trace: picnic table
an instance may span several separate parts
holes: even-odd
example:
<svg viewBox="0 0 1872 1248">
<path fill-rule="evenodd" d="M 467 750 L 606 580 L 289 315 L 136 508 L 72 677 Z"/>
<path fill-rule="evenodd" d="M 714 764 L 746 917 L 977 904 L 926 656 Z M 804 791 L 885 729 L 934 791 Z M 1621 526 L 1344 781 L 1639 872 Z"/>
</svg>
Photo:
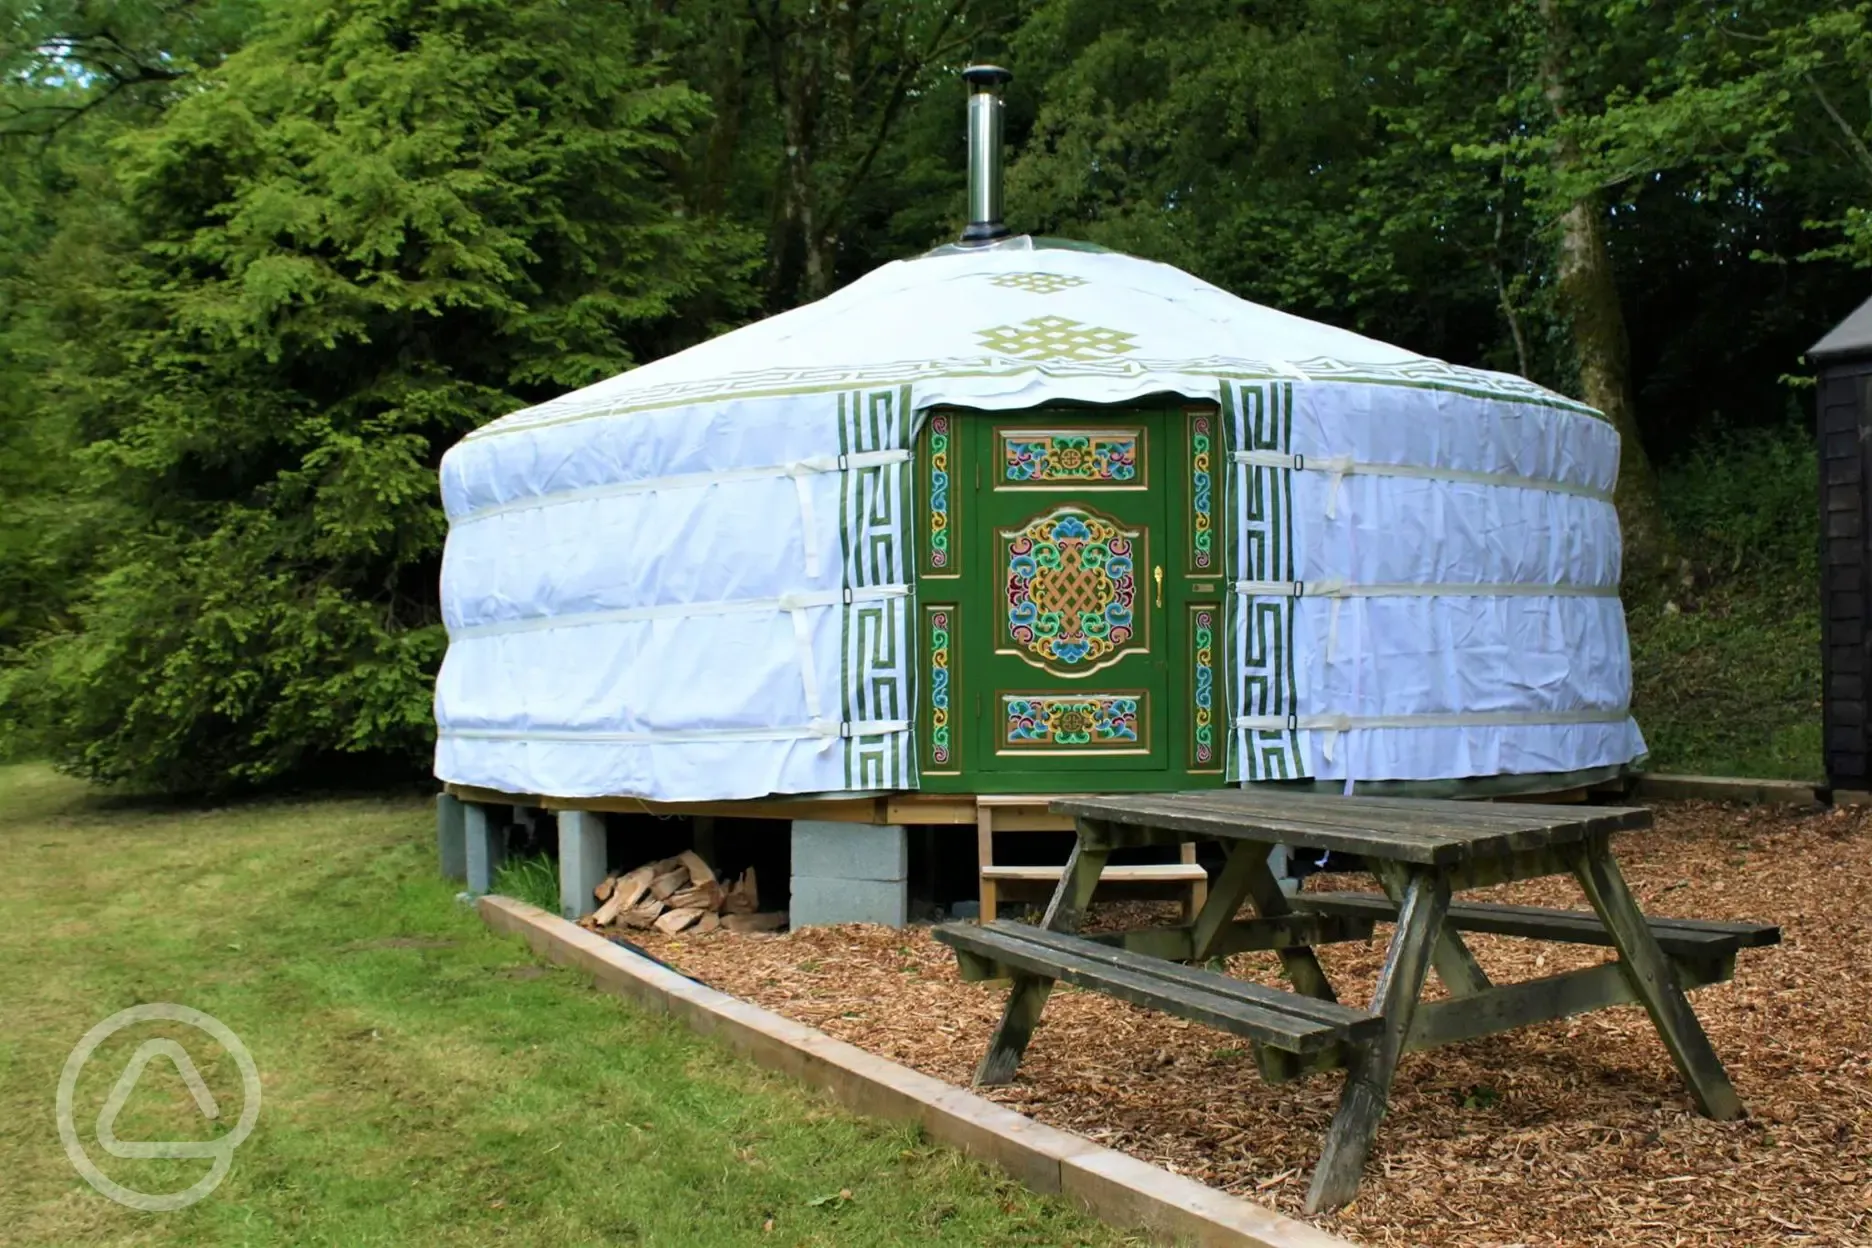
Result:
<svg viewBox="0 0 1872 1248">
<path fill-rule="evenodd" d="M 1737 949 L 1778 943 L 1779 928 L 1758 923 L 1646 918 L 1610 852 L 1612 834 L 1650 826 L 1645 809 L 1313 795 L 1260 789 L 1062 799 L 1050 808 L 1075 818 L 1077 841 L 1040 926 L 1005 922 L 945 925 L 935 936 L 955 949 L 964 980 L 1011 980 L 1010 998 L 974 1080 L 983 1086 L 1011 1081 L 1057 980 L 1230 1031 L 1250 1041 L 1261 1076 L 1270 1083 L 1343 1067 L 1345 1087 L 1308 1190 L 1307 1212 L 1342 1206 L 1354 1196 L 1403 1053 L 1485 1036 L 1635 1000 L 1643 1005 L 1703 1115 L 1736 1118 L 1744 1110 L 1684 991 L 1732 978 Z M 1226 861 L 1200 912 L 1187 924 L 1079 936 L 1075 931 L 1113 850 L 1211 840 L 1227 845 Z M 1615 948 L 1617 961 L 1510 985 L 1493 983 L 1462 940 L 1468 931 Z M 1276 844 L 1358 857 L 1383 891 L 1287 894 L 1267 865 Z M 1396 924 L 1369 1009 L 1341 1003 L 1313 951 L 1319 945 L 1368 939 L 1378 922 Z M 1578 880 L 1592 911 L 1452 902 L 1461 890 L 1562 874 Z M 1291 988 L 1270 988 L 1201 968 L 1208 960 L 1247 950 L 1274 950 Z M 1431 966 L 1447 989 L 1448 999 L 1422 1003 L 1422 991 Z M 1256 917 L 1236 917 L 1246 902 Z"/>
</svg>

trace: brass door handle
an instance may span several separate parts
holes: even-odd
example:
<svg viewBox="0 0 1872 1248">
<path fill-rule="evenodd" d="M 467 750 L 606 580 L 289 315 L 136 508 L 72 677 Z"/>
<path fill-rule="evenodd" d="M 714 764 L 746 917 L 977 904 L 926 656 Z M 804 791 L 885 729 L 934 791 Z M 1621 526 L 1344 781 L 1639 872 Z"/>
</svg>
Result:
<svg viewBox="0 0 1872 1248">
<path fill-rule="evenodd" d="M 1164 605 L 1163 591 L 1164 571 L 1160 564 L 1154 568 L 1153 575 L 1156 588 L 1156 606 L 1161 609 Z"/>
</svg>

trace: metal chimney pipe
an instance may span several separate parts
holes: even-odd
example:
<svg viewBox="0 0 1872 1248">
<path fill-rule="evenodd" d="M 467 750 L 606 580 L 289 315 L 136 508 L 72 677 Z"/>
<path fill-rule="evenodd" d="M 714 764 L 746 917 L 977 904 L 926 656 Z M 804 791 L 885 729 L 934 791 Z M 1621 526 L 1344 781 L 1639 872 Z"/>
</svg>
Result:
<svg viewBox="0 0 1872 1248">
<path fill-rule="evenodd" d="M 984 242 L 1007 236 L 1010 232 L 1002 222 L 1003 172 L 1002 159 L 1003 127 L 1003 86 L 1013 78 L 1008 70 L 993 65 L 973 65 L 962 72 L 970 91 L 968 121 L 968 167 L 970 223 L 960 236 L 964 243 Z"/>
</svg>

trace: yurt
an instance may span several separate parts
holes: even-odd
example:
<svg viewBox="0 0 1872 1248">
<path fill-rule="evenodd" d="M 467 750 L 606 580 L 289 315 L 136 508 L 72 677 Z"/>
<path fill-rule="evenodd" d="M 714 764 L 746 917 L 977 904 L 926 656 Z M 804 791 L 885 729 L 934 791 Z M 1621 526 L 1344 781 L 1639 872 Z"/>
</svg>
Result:
<svg viewBox="0 0 1872 1248">
<path fill-rule="evenodd" d="M 1517 377 L 1462 367 L 1245 301 L 1173 267 L 1079 243 L 1009 235 L 1000 224 L 1000 70 L 970 71 L 971 215 L 964 240 L 877 270 L 831 296 L 482 427 L 446 454 L 441 480 L 450 526 L 442 578 L 449 647 L 437 686 L 437 777 L 459 789 L 604 809 L 772 810 L 789 800 L 875 822 L 975 822 L 970 803 L 996 795 L 1187 789 L 1253 783 L 1549 790 L 1614 778 L 1645 751 L 1633 719 L 1615 507 L 1619 437 L 1593 409 Z"/>
</svg>

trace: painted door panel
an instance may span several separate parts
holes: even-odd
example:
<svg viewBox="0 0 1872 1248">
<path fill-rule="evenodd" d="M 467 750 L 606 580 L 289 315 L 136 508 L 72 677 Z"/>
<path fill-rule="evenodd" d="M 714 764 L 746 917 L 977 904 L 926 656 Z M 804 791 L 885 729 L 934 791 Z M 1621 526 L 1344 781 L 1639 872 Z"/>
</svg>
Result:
<svg viewBox="0 0 1872 1248">
<path fill-rule="evenodd" d="M 1056 776 L 1168 770 L 1169 758 L 1162 723 L 1166 689 L 1162 613 L 1153 594 L 1167 515 L 1164 489 L 1151 487 L 1164 422 L 1159 411 L 1045 411 L 979 416 L 972 422 L 981 473 L 969 543 L 990 611 L 968 634 L 980 656 L 972 698 L 979 700 L 973 767 L 984 773 L 1038 772 Z"/>
</svg>

